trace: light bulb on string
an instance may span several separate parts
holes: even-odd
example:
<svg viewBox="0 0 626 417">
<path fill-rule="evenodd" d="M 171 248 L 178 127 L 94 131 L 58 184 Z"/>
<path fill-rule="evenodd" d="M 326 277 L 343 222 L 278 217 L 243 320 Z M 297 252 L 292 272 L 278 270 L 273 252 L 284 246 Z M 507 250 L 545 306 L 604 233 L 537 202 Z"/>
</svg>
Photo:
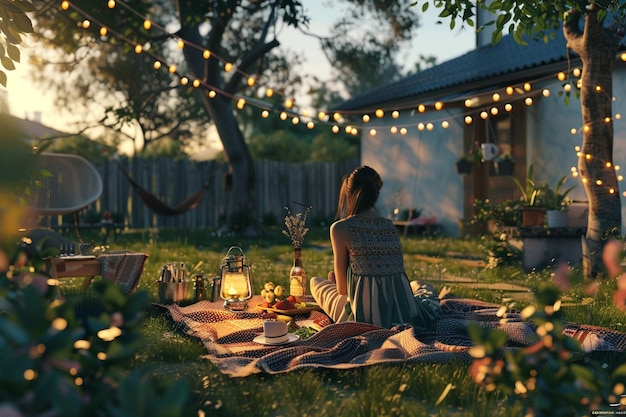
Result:
<svg viewBox="0 0 626 417">
<path fill-rule="evenodd" d="M 426 128 L 428 131 L 432 131 L 434 128 L 434 127 L 433 123 L 430 123 L 430 122 L 426 124 Z"/>
<path fill-rule="evenodd" d="M 368 123 L 370 120 L 370 116 L 368 114 L 364 114 L 362 117 L 362 121 L 365 123 Z"/>
<path fill-rule="evenodd" d="M 247 80 L 247 84 L 249 87 L 253 87 L 255 85 L 256 81 L 254 77 L 250 76 Z"/>
<path fill-rule="evenodd" d="M 602 86 L 598 85 L 596 85 L 595 90 L 597 92 L 601 92 L 602 90 Z"/>
<path fill-rule="evenodd" d="M 578 132 L 579 131 L 575 128 L 571 128 L 570 132 L 572 135 L 576 135 Z"/>
<path fill-rule="evenodd" d="M 441 124 L 442 128 L 447 129 L 449 126 L 449 122 L 447 120 L 443 120 Z"/>
<path fill-rule="evenodd" d="M 488 113 L 486 111 L 482 111 L 480 114 L 480 117 L 484 120 L 486 120 L 488 117 Z"/>
<path fill-rule="evenodd" d="M 390 133 L 395 134 L 396 134 L 398 130 L 396 126 L 392 126 L 390 129 Z"/>
<path fill-rule="evenodd" d="M 470 125 L 473 121 L 472 117 L 468 115 L 469 116 L 466 116 L 464 120 L 466 124 Z"/>
<path fill-rule="evenodd" d="M 283 121 L 285 121 L 288 117 L 287 113 L 283 111 L 283 112 L 280 113 L 279 118 Z"/>
<path fill-rule="evenodd" d="M 168 71 L 171 73 L 175 73 L 176 71 L 176 66 L 175 64 L 171 64 L 168 68 Z"/>
<path fill-rule="evenodd" d="M 208 50 L 204 50 L 203 53 L 203 57 L 206 61 L 207 60 L 211 57 L 211 52 Z"/>
<path fill-rule="evenodd" d="M 101 34 L 99 35 L 103 37 L 107 36 L 108 32 L 108 30 L 105 26 L 101 27 L 99 33 Z"/>
<path fill-rule="evenodd" d="M 443 107 L 443 102 L 439 101 L 435 102 L 434 106 L 437 111 L 441 110 Z"/>
<path fill-rule="evenodd" d="M 161 68 L 162 64 L 161 62 L 157 60 L 158 61 L 154 61 L 153 66 L 155 70 L 159 70 Z"/>
<path fill-rule="evenodd" d="M 326 121 L 328 116 L 326 112 L 322 111 L 318 112 L 318 119 L 322 121 Z"/>
<path fill-rule="evenodd" d="M 336 134 L 337 133 L 339 132 L 339 126 L 335 125 L 333 125 L 331 129 L 332 132 Z"/>
<path fill-rule="evenodd" d="M 573 75 L 576 77 L 580 77 L 581 73 L 581 69 L 579 68 L 575 68 L 573 71 Z"/>
<path fill-rule="evenodd" d="M 150 30 L 152 26 L 152 22 L 150 20 L 146 19 L 147 20 L 144 20 L 143 26 L 145 30 Z"/>
<path fill-rule="evenodd" d="M 607 117 L 604 118 L 604 122 L 608 124 L 609 123 L 611 122 L 611 118 L 607 116 Z"/>
<path fill-rule="evenodd" d="M 615 189 L 613 188 L 609 188 L 609 194 L 615 194 Z"/>
<path fill-rule="evenodd" d="M 358 136 L 359 132 L 359 130 L 355 127 L 353 127 L 351 133 L 354 136 Z"/>
<path fill-rule="evenodd" d="M 398 119 L 400 114 L 399 113 L 397 110 L 394 110 L 391 115 L 392 115 L 393 120 L 394 119 Z"/>
<path fill-rule="evenodd" d="M 295 125 L 299 124 L 300 120 L 297 116 L 293 116 L 291 120 L 293 125 Z"/>
<path fill-rule="evenodd" d="M 620 56 L 620 58 L 621 60 L 626 62 L 626 52 L 622 52 Z"/>
<path fill-rule="evenodd" d="M 313 121 L 309 121 L 308 123 L 307 121 L 307 128 L 309 129 L 313 129 L 315 127 L 315 123 Z"/>
<path fill-rule="evenodd" d="M 266 97 L 271 98 L 273 96 L 274 92 L 275 91 L 271 88 L 267 88 L 265 93 Z"/>
<path fill-rule="evenodd" d="M 337 112 L 336 111 L 333 115 L 333 120 L 337 122 L 339 122 L 341 119 L 341 114 Z"/>
<path fill-rule="evenodd" d="M 266 109 L 264 110 L 263 110 L 261 114 L 262 118 L 266 119 L 267 118 L 269 117 L 270 112 Z"/>
<path fill-rule="evenodd" d="M 383 110 L 379 108 L 380 109 L 376 109 L 375 113 L 376 117 L 381 118 L 384 116 L 384 112 Z"/>
<path fill-rule="evenodd" d="M 526 82 L 525 84 L 524 82 L 523 89 L 527 92 L 531 91 L 532 87 L 532 85 L 528 82 Z"/>
<path fill-rule="evenodd" d="M 513 107 L 511 103 L 506 103 L 504 109 L 508 112 L 512 111 Z"/>
<path fill-rule="evenodd" d="M 112 9 L 115 8 L 116 4 L 116 1 L 114 0 L 108 0 L 107 4 L 108 8 Z"/>
<path fill-rule="evenodd" d="M 91 22 L 87 19 L 84 19 L 81 23 L 82 28 L 87 29 L 91 26 Z"/>
<path fill-rule="evenodd" d="M 193 87 L 197 88 L 200 87 L 201 83 L 199 79 L 194 79 L 193 84 L 192 82 Z"/>
<path fill-rule="evenodd" d="M 620 166 L 619 165 L 615 165 L 614 167 L 615 171 L 619 171 L 620 170 Z"/>
<path fill-rule="evenodd" d="M 185 86 L 187 85 L 189 81 L 188 77 L 184 76 L 180 78 L 180 81 L 181 85 Z"/>
<path fill-rule="evenodd" d="M 417 108 L 418 110 L 418 112 L 423 113 L 425 112 L 426 108 L 424 104 L 419 104 Z"/>
<path fill-rule="evenodd" d="M 611 164 L 612 165 L 610 161 L 607 161 L 605 164 L 606 168 L 611 168 Z"/>
<path fill-rule="evenodd" d="M 604 182 L 600 179 L 597 179 L 595 182 L 597 186 L 601 186 L 603 183 Z"/>
<path fill-rule="evenodd" d="M 577 79 L 576 85 L 577 89 L 581 89 L 582 87 L 582 81 L 580 78 L 578 81 Z"/>
<path fill-rule="evenodd" d="M 564 81 L 566 77 L 565 73 L 561 71 L 557 75 L 557 79 L 560 81 Z"/>
<path fill-rule="evenodd" d="M 506 91 L 505 89 L 507 95 L 512 95 L 514 92 L 514 88 L 511 86 L 506 87 Z"/>
<path fill-rule="evenodd" d="M 69 6 L 69 1 L 62 1 L 61 4 L 61 9 L 65 11 L 68 10 L 70 5 Z"/>
<path fill-rule="evenodd" d="M 571 84 L 569 83 L 567 83 L 563 85 L 563 90 L 566 92 L 570 92 L 571 90 Z"/>
<path fill-rule="evenodd" d="M 408 132 L 407 128 L 404 127 L 400 129 L 400 134 L 402 135 L 406 135 Z"/>
<path fill-rule="evenodd" d="M 376 129 L 370 129 L 369 133 L 371 137 L 372 136 L 376 136 L 377 132 Z"/>
<path fill-rule="evenodd" d="M 544 90 L 543 88 L 542 95 L 545 97 L 549 97 L 550 95 L 551 94 L 549 89 L 545 88 Z"/>
<path fill-rule="evenodd" d="M 226 72 L 230 72 L 233 68 L 233 64 L 229 62 L 227 62 L 226 64 L 225 62 L 224 69 Z"/>
<path fill-rule="evenodd" d="M 347 134 L 351 134 L 353 131 L 353 127 L 349 125 L 348 125 L 344 128 L 344 132 Z"/>
<path fill-rule="evenodd" d="M 621 114 L 620 113 L 616 113 L 615 115 L 615 119 L 618 120 L 622 119 L 621 118 Z"/>
<path fill-rule="evenodd" d="M 472 107 L 473 102 L 470 98 L 466 99 L 464 103 L 465 107 L 469 107 L 468 108 Z"/>
<path fill-rule="evenodd" d="M 246 103 L 246 100 L 243 98 L 239 98 L 237 102 L 237 107 L 240 111 L 241 110 L 245 107 Z"/>
<path fill-rule="evenodd" d="M 425 128 L 425 127 L 424 123 L 420 122 L 421 123 L 418 123 L 417 127 L 419 131 L 423 131 Z"/>
<path fill-rule="evenodd" d="M 499 112 L 498 108 L 496 107 L 492 107 L 490 111 L 493 116 L 496 116 Z"/>
<path fill-rule="evenodd" d="M 208 95 L 208 97 L 212 99 L 216 97 L 217 95 L 216 91 L 212 90 L 211 90 L 207 93 Z"/>
<path fill-rule="evenodd" d="M 285 106 L 285 108 L 290 109 L 293 107 L 294 103 L 293 99 L 289 98 L 287 99 L 286 99 L 284 104 Z"/>
<path fill-rule="evenodd" d="M 177 42 L 177 48 L 179 49 L 183 49 L 185 45 L 184 41 L 182 39 L 178 39 Z"/>
<path fill-rule="evenodd" d="M 528 106 L 531 106 L 533 103 L 533 99 L 531 97 L 527 97 L 525 100 L 525 104 Z"/>
<path fill-rule="evenodd" d="M 135 53 L 137 54 L 141 54 L 143 50 L 143 49 L 142 45 L 138 44 L 135 47 Z"/>
<path fill-rule="evenodd" d="M 500 95 L 499 93 L 495 93 L 492 95 L 492 99 L 494 102 L 498 102 L 500 99 Z"/>
</svg>

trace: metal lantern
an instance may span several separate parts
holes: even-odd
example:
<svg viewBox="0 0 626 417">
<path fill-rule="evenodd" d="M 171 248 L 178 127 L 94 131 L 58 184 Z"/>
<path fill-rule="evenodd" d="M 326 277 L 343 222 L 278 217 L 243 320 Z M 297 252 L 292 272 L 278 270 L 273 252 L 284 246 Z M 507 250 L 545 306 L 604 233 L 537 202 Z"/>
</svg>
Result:
<svg viewBox="0 0 626 417">
<path fill-rule="evenodd" d="M 251 280 L 251 276 L 250 267 L 245 264 L 245 256 L 241 247 L 233 246 L 228 251 L 222 262 L 221 271 L 221 287 L 220 296 L 224 301 L 224 307 L 233 310 L 241 311 L 247 307 L 247 302 L 253 295 Z M 232 250 L 240 252 L 231 254 Z"/>
</svg>

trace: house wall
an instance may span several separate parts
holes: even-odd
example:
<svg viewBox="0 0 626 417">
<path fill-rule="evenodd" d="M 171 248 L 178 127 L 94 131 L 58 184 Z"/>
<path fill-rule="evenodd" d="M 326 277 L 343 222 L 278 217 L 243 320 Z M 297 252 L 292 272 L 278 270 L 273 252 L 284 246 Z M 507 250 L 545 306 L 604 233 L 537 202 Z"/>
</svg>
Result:
<svg viewBox="0 0 626 417">
<path fill-rule="evenodd" d="M 463 133 L 463 125 L 456 120 L 463 120 L 458 110 L 444 110 L 434 114 L 425 113 L 411 116 L 408 111 L 397 119 L 383 119 L 371 122 L 363 127 L 362 148 L 362 163 L 379 171 L 384 183 L 377 208 L 382 215 L 392 218 L 394 209 L 421 208 L 424 214 L 436 215 L 439 223 L 443 226 L 446 233 L 458 234 L 458 220 L 462 218 L 463 206 L 461 197 L 463 193 L 463 178 L 455 172 L 455 163 L 462 151 Z M 406 127 L 407 135 L 390 133 L 390 126 Z M 433 130 L 418 130 L 417 125 L 421 122 L 432 122 L 434 126 Z M 442 120 L 449 120 L 451 125 L 446 129 L 441 127 Z M 376 128 L 376 135 L 370 133 L 371 128 Z"/>
<path fill-rule="evenodd" d="M 386 116 L 362 127 L 362 163 L 376 169 L 382 176 L 384 183 L 377 210 L 391 218 L 395 208 L 422 208 L 425 213 L 436 215 L 446 235 L 459 236 L 459 220 L 463 219 L 464 177 L 455 172 L 455 162 L 463 152 L 463 115 L 461 109 L 449 109 L 413 114 L 406 113 L 396 120 Z M 533 85 L 534 89 L 548 88 L 551 92 L 549 97 L 538 95 L 534 100 L 534 104 L 526 108 L 527 139 L 526 150 L 526 162 L 535 166 L 535 179 L 554 185 L 563 175 L 571 175 L 571 168 L 577 166 L 576 145 L 582 145 L 580 101 L 572 96 L 569 106 L 558 93 L 562 87 L 555 74 L 555 78 Z M 624 114 L 624 118 L 614 118 L 614 162 L 624 167 L 621 172 L 626 171 L 626 70 L 622 65 L 614 69 L 614 114 Z M 579 178 L 572 177 L 567 181 L 566 186 L 578 185 L 569 196 L 575 200 L 588 200 Z M 435 124 L 433 130 L 418 130 L 417 126 L 419 122 Z M 407 134 L 391 133 L 390 126 L 407 127 Z M 626 198 L 622 197 L 622 218 L 626 220 Z M 447 130 L 441 127 L 442 120 L 448 120 L 450 124 Z M 620 182 L 620 192 L 626 190 L 626 184 Z M 376 135 L 370 133 L 371 128 L 376 128 Z M 570 133 L 573 128 L 577 130 L 576 134 Z"/>
</svg>

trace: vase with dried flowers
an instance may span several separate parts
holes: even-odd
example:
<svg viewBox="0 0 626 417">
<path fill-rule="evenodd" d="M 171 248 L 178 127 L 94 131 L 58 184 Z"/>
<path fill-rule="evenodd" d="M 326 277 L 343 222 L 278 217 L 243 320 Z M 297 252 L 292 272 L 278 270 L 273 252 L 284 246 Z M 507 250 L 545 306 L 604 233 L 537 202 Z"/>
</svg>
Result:
<svg viewBox="0 0 626 417">
<path fill-rule="evenodd" d="M 306 226 L 307 217 L 311 209 L 311 206 L 303 205 L 307 209 L 302 213 L 292 214 L 289 208 L 285 207 L 288 213 L 285 219 L 285 223 L 286 229 L 282 232 L 291 239 L 294 250 L 294 262 L 290 272 L 290 285 L 289 294 L 295 298 L 296 303 L 304 303 L 306 294 L 307 283 L 306 272 L 303 267 L 301 250 L 304 239 L 309 230 Z"/>
</svg>

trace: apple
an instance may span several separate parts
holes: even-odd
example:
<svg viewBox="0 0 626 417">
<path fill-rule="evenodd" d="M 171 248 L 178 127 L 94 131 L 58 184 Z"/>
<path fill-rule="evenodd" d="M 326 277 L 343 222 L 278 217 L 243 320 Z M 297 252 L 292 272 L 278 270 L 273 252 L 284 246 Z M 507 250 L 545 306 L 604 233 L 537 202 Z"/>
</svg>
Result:
<svg viewBox="0 0 626 417">
<path fill-rule="evenodd" d="M 274 308 L 281 310 L 289 310 L 297 308 L 295 306 L 295 305 L 287 300 L 283 300 L 285 301 L 280 301 L 274 305 Z"/>
<path fill-rule="evenodd" d="M 296 300 L 295 296 L 291 295 L 289 296 L 288 296 L 286 300 L 290 302 L 295 305 L 296 301 Z"/>
</svg>

